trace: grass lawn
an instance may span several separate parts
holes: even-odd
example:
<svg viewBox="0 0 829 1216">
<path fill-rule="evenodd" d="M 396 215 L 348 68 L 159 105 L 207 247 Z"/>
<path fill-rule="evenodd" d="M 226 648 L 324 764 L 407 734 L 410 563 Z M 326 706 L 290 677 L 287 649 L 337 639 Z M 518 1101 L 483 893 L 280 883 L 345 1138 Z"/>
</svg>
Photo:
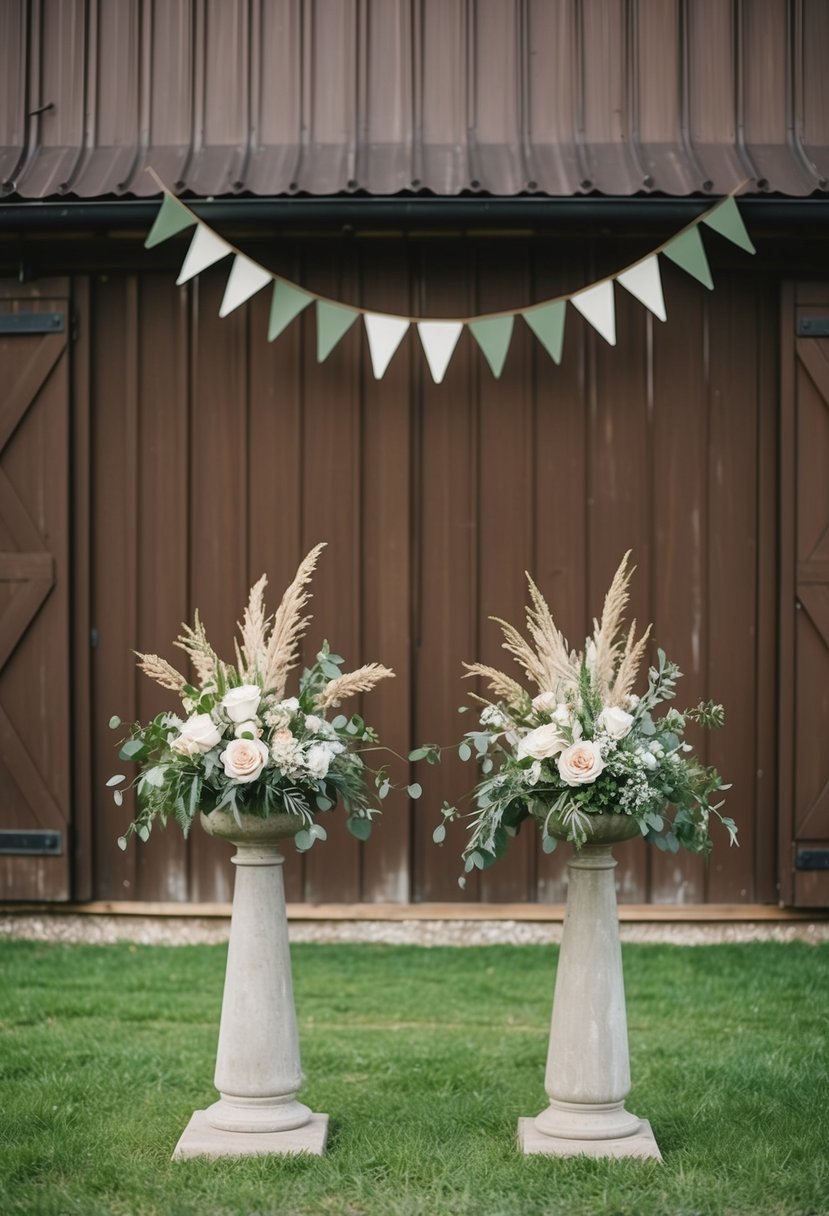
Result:
<svg viewBox="0 0 829 1216">
<path fill-rule="evenodd" d="M 633 1085 L 628 1107 L 651 1120 L 665 1162 L 523 1159 L 514 1148 L 516 1119 L 544 1106 L 543 1077 L 555 950 L 537 947 L 434 949 L 359 945 L 294 947 L 294 978 L 309 1105 L 331 1114 L 330 1150 L 325 1158 L 170 1162 L 171 1152 L 192 1111 L 213 1101 L 212 1075 L 225 960 L 224 947 L 69 946 L 0 942 L 0 1211 L 5 1216 L 193 1216 L 341 1214 L 351 1216 L 580 1216 L 704 1216 L 829 1213 L 829 947 L 765 943 L 697 948 L 628 945 L 624 949 Z"/>
</svg>

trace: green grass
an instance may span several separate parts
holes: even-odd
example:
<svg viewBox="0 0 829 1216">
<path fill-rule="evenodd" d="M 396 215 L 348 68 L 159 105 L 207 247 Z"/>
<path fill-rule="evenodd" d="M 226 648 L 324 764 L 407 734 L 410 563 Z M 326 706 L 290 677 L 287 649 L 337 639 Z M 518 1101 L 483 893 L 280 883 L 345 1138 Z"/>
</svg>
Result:
<svg viewBox="0 0 829 1216">
<path fill-rule="evenodd" d="M 516 1119 L 544 1106 L 543 1076 L 555 951 L 536 947 L 437 949 L 372 946 L 302 946 L 294 948 L 294 977 L 309 1105 L 331 1114 L 330 1148 L 326 1158 L 170 1162 L 170 1154 L 193 1109 L 213 1101 L 212 1078 L 225 955 L 220 947 L 89 947 L 0 942 L 0 1211 L 5 1216 L 244 1216 L 327 1214 L 334 1216 L 622 1216 L 790 1216 L 829 1212 L 829 1079 L 827 1039 L 829 948 L 765 943 L 699 948 L 628 946 L 624 950 L 633 1082 L 629 1108 L 651 1120 L 665 1163 L 519 1157 L 514 1145 Z"/>
</svg>

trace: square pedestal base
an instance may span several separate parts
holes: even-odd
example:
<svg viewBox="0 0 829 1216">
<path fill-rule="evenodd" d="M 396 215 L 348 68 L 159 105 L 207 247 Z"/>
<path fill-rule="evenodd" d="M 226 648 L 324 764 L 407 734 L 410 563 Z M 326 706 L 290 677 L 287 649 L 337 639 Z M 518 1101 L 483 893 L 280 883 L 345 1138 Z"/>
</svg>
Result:
<svg viewBox="0 0 829 1216">
<path fill-rule="evenodd" d="M 179 1160 L 194 1157 L 211 1157 L 216 1158 L 264 1155 L 308 1154 L 322 1157 L 326 1147 L 328 1128 L 328 1115 L 315 1113 L 304 1127 L 286 1131 L 262 1133 L 233 1132 L 216 1129 L 208 1124 L 205 1110 L 197 1110 L 193 1114 L 175 1149 L 172 1159 Z"/>
<path fill-rule="evenodd" d="M 663 1161 L 649 1122 L 642 1119 L 639 1132 L 634 1135 L 618 1139 L 606 1140 L 580 1140 L 552 1137 L 539 1132 L 532 1117 L 523 1117 L 518 1120 L 518 1144 L 523 1155 L 576 1156 L 653 1159 Z"/>
</svg>

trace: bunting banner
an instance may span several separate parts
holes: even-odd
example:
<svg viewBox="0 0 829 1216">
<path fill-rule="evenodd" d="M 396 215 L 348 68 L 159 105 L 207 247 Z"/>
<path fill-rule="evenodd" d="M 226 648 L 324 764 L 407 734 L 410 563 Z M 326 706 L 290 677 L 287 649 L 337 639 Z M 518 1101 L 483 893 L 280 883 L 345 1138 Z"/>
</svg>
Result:
<svg viewBox="0 0 829 1216">
<path fill-rule="evenodd" d="M 442 319 L 381 313 L 324 297 L 267 269 L 225 240 L 169 191 L 157 176 L 150 171 L 163 193 L 159 211 L 144 244 L 147 249 L 194 228 L 176 283 L 182 286 L 227 257 L 233 257 L 219 313 L 224 318 L 269 285 L 272 289 L 267 339 L 274 342 L 309 305 L 315 304 L 317 361 L 323 363 L 361 316 L 374 378 L 381 380 L 410 327 L 416 328 L 432 380 L 437 386 L 443 382 L 464 329 L 468 330 L 496 379 L 501 377 L 509 354 L 516 316 L 520 316 L 551 359 L 560 365 L 563 355 L 566 314 L 569 304 L 611 347 L 616 345 L 616 311 L 615 282 L 663 323 L 667 318 L 659 260 L 660 254 L 711 291 L 714 284 L 702 236 L 704 227 L 750 254 L 756 252 L 744 224 L 735 196 L 731 195 L 717 203 L 647 255 L 611 275 L 560 297 L 497 313 Z"/>
</svg>

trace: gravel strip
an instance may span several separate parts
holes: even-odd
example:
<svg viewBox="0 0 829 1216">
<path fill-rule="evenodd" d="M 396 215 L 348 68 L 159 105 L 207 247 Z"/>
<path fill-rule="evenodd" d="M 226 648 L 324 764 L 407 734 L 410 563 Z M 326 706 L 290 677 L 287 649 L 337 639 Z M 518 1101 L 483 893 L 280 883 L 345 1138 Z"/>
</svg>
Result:
<svg viewBox="0 0 829 1216">
<path fill-rule="evenodd" d="M 561 922 L 472 921 L 455 920 L 447 921 L 294 921 L 289 922 L 290 941 L 298 943 L 375 943 L 428 946 L 466 946 L 504 944 L 544 944 L 561 942 L 562 928 Z M 222 944 L 228 940 L 230 919 L 56 914 L 34 915 L 24 913 L 0 915 L 0 937 L 26 940 L 106 945 L 121 941 L 150 945 Z M 797 922 L 677 923 L 621 923 L 620 928 L 621 941 L 699 946 L 731 942 L 770 941 L 804 941 L 813 945 L 829 941 L 829 921 Z"/>
</svg>

